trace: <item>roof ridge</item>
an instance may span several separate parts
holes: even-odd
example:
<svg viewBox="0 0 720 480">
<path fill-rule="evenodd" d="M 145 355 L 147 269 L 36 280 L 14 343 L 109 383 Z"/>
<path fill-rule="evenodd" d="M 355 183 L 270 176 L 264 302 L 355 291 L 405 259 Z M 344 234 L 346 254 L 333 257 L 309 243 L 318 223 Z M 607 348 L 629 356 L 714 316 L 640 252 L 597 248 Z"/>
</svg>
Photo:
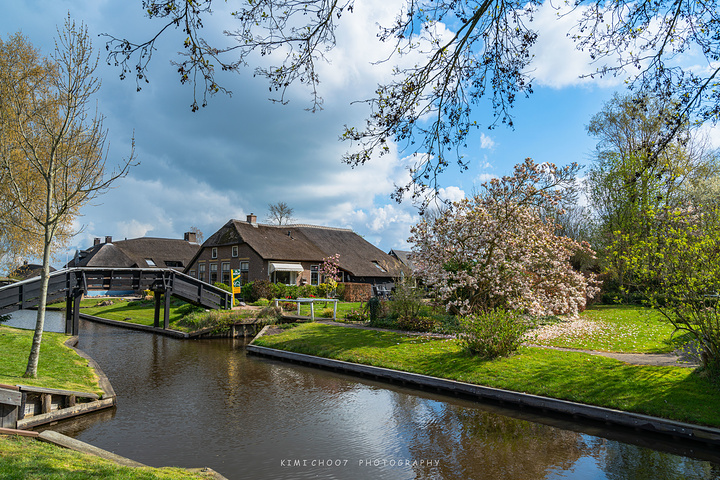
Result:
<svg viewBox="0 0 720 480">
<path fill-rule="evenodd" d="M 329 230 L 354 232 L 352 229 L 339 227 L 334 227 L 318 225 L 306 224 L 287 224 L 281 225 L 261 223 L 255 223 L 254 225 L 263 227 L 278 228 L 313 228 Z M 232 219 L 233 222 L 244 224 L 253 225 L 243 220 Z"/>
</svg>

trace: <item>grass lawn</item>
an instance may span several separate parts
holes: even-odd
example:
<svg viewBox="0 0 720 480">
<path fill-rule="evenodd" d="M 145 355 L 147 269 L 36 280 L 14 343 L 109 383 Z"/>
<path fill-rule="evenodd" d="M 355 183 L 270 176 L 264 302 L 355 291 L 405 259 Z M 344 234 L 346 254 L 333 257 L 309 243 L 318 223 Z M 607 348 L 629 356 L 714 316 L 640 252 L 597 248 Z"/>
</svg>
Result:
<svg viewBox="0 0 720 480">
<path fill-rule="evenodd" d="M 456 341 L 404 335 L 400 333 L 349 328 L 312 323 L 300 325 L 277 335 L 266 336 L 256 340 L 257 345 L 352 362 L 377 366 L 511 390 L 607 407 L 693 423 L 720 427 L 720 396 L 717 387 L 690 369 L 677 367 L 632 366 L 613 359 L 581 353 L 524 347 L 514 356 L 487 361 L 468 355 L 461 349 Z"/>
<path fill-rule="evenodd" d="M 67 449 L 48 443 L 23 437 L 0 435 L 0 478 L 7 480 L 44 479 L 62 480 L 109 479 L 139 480 L 164 479 L 170 480 L 179 479 L 208 479 L 207 475 L 192 473 L 180 468 L 161 468 L 120 466 L 108 460 Z"/>
<path fill-rule="evenodd" d="M 63 345 L 68 337 L 63 334 L 48 332 L 44 332 L 40 353 L 37 378 L 22 378 L 26 369 L 34 331 L 0 326 L 0 379 L 0 383 L 12 385 L 26 385 L 103 394 L 93 370 L 87 366 L 87 361 L 81 357 L 72 349 Z"/>
<path fill-rule="evenodd" d="M 365 304 L 361 302 L 339 302 L 337 304 L 337 310 L 336 314 L 338 319 L 342 319 L 352 310 L 362 310 Z M 315 318 L 324 318 L 323 312 L 327 310 L 329 314 L 324 316 L 327 318 L 332 318 L 332 312 L 333 306 L 332 302 L 325 303 L 323 302 L 314 302 Z M 301 305 L 300 315 L 306 316 L 310 316 L 310 305 L 305 303 Z M 286 312 L 287 314 L 295 314 L 297 310 L 296 309 L 295 303 L 291 303 L 294 308 Z"/>
<path fill-rule="evenodd" d="M 130 302 L 122 300 L 112 299 L 114 305 L 104 306 L 95 306 L 105 299 L 94 299 L 86 304 L 81 303 L 81 313 L 119 321 L 128 321 L 134 323 L 151 326 L 154 322 L 154 301 L 134 301 Z M 171 304 L 169 317 L 171 329 L 183 331 L 177 323 L 183 316 L 187 307 L 185 305 Z M 163 312 L 161 306 L 160 317 L 161 326 L 163 321 Z"/>
<path fill-rule="evenodd" d="M 596 305 L 581 313 L 580 318 L 590 323 L 582 328 L 575 328 L 571 320 L 563 319 L 555 324 L 557 336 L 551 338 L 537 339 L 534 343 L 550 346 L 627 353 L 669 353 L 693 339 L 687 332 L 674 332 L 674 327 L 656 310 L 632 305 Z"/>
</svg>

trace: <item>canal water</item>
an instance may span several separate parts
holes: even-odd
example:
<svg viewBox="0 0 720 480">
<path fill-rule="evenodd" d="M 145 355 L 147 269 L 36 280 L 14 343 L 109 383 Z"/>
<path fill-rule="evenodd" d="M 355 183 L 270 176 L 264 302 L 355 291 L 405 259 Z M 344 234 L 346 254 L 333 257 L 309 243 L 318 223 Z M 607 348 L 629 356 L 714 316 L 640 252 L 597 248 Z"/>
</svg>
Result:
<svg viewBox="0 0 720 480">
<path fill-rule="evenodd" d="M 226 340 L 184 341 L 81 321 L 79 347 L 93 357 L 105 371 L 118 395 L 117 408 L 59 424 L 50 428 L 151 466 L 211 467 L 230 479 L 567 479 L 720 479 L 720 453 L 676 443 L 555 419 L 543 418 L 508 409 L 461 400 L 281 362 L 247 356 L 242 341 Z"/>
</svg>

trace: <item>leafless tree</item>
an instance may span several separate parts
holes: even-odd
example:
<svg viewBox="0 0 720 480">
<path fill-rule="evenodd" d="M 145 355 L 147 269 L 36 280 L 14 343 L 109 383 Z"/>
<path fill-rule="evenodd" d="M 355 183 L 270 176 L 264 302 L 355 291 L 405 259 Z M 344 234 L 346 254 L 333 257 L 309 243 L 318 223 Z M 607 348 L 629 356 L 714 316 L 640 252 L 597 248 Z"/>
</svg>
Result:
<svg viewBox="0 0 720 480">
<path fill-rule="evenodd" d="M 280 201 L 274 204 L 268 204 L 269 212 L 268 216 L 266 218 L 268 222 L 275 223 L 279 225 L 289 224 L 295 221 L 292 217 L 294 210 L 287 203 Z"/>
</svg>

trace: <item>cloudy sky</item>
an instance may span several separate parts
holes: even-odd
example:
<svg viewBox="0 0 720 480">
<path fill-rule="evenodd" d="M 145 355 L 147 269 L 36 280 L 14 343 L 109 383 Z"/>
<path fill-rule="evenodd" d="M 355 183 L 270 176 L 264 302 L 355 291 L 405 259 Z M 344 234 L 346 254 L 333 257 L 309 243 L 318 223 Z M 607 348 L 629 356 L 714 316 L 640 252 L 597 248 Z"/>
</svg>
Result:
<svg viewBox="0 0 720 480">
<path fill-rule="evenodd" d="M 231 218 L 242 219 L 254 212 L 262 222 L 268 213 L 268 204 L 283 201 L 293 207 L 296 222 L 351 228 L 382 249 L 406 249 L 410 226 L 418 220 L 417 209 L 408 201 L 398 204 L 389 198 L 395 183 L 402 183 L 407 176 L 401 152 L 394 152 L 353 170 L 340 161 L 348 146 L 338 140 L 344 124 L 362 126 L 367 107 L 351 101 L 370 97 L 377 84 L 387 79 L 393 64 L 371 65 L 388 54 L 388 47 L 377 40 L 378 24 L 389 25 L 399 2 L 392 0 L 365 0 L 357 3 L 354 13 L 343 15 L 337 46 L 328 56 L 331 63 L 320 65 L 321 93 L 325 101 L 322 112 L 308 113 L 310 93 L 299 85 L 291 90 L 288 105 L 271 103 L 264 79 L 253 77 L 251 69 L 218 77 L 234 94 L 230 97 L 221 94 L 210 99 L 209 106 L 191 114 L 192 87 L 180 85 L 171 62 L 183 39 L 181 31 L 170 31 L 162 41 L 150 67 L 150 83 L 137 93 L 134 79 L 119 81 L 119 70 L 105 63 L 103 33 L 143 42 L 161 25 L 144 17 L 140 3 L 103 0 L 28 0 L 4 2 L 0 28 L 3 38 L 19 30 L 46 55 L 52 52 L 57 29 L 68 14 L 87 25 L 94 46 L 101 56 L 97 73 L 103 83 L 97 98 L 99 111 L 105 115 L 110 141 L 109 164 L 128 156 L 133 135 L 139 164 L 110 191 L 83 209 L 72 250 L 90 247 L 93 237 L 133 238 L 143 236 L 178 238 L 193 225 L 209 236 Z M 563 165 L 572 162 L 588 165 L 596 141 L 588 136 L 584 127 L 623 82 L 617 79 L 581 80 L 578 75 L 594 69 L 566 36 L 569 19 L 558 21 L 554 10 L 541 10 L 533 22 L 541 37 L 535 51 L 533 96 L 517 101 L 514 129 L 477 130 L 465 153 L 472 166 L 463 173 L 450 169 L 441 179 L 443 196 L 453 200 L 467 194 L 488 178 L 510 173 L 513 166 L 527 157 Z M 221 30 L 233 28 L 233 20 L 219 9 L 205 26 L 206 35 L 218 38 Z M 487 126 L 491 121 L 491 111 L 475 110 L 478 123 Z"/>
</svg>

